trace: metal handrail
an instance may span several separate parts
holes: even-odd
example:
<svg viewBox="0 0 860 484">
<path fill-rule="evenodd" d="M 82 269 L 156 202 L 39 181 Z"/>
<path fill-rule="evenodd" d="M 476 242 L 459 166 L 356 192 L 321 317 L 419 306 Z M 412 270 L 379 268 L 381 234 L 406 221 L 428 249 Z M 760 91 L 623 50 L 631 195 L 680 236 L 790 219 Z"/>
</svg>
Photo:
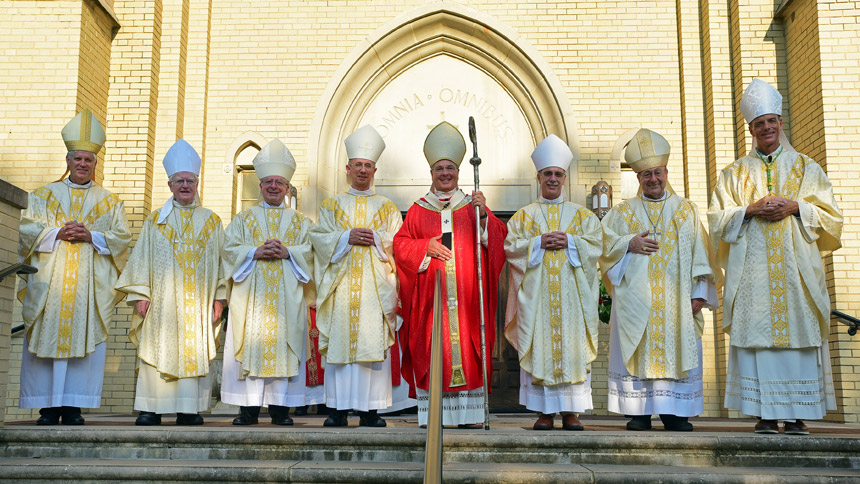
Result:
<svg viewBox="0 0 860 484">
<path fill-rule="evenodd" d="M 0 282 L 6 277 L 12 274 L 33 274 L 39 271 L 37 268 L 23 263 L 17 263 L 19 264 L 14 264 L 0 271 Z M 24 330 L 24 325 L 20 325 L 12 328 L 11 334 L 14 334 Z"/>
<path fill-rule="evenodd" d="M 849 335 L 853 336 L 857 333 L 860 328 L 860 319 L 854 317 L 842 312 L 836 310 L 832 310 L 831 315 L 838 321 L 849 326 L 847 331 Z"/>
<path fill-rule="evenodd" d="M 32 274 L 38 272 L 38 269 L 32 266 L 21 263 L 17 263 L 19 264 L 14 264 L 0 271 L 0 282 L 6 277 L 12 274 Z"/>
</svg>

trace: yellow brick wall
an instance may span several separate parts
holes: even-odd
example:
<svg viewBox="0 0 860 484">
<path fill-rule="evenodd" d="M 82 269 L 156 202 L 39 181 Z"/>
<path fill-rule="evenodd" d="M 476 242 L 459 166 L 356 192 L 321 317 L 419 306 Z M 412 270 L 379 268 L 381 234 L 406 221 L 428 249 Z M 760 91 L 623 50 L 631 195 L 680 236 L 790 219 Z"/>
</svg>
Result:
<svg viewBox="0 0 860 484">
<path fill-rule="evenodd" d="M 79 50 L 81 19 L 80 1 L 60 1 L 52 2 L 11 0 L 0 3 L 0 29 L 7 33 L 2 40 L 3 67 L 0 71 L 0 83 L 3 87 L 3 101 L 0 105 L 0 147 L 0 175 L 9 182 L 28 191 L 60 177 L 65 169 L 65 147 L 59 132 L 74 115 L 77 107 Z"/>
</svg>

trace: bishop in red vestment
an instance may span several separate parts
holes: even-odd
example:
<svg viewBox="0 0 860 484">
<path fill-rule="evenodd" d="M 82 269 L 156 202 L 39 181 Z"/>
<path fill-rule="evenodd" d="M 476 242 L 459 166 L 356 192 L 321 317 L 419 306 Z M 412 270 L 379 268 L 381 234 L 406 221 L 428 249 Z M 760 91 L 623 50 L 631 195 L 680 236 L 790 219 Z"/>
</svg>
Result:
<svg viewBox="0 0 860 484">
<path fill-rule="evenodd" d="M 399 333 L 403 350 L 401 365 L 403 378 L 410 384 L 410 395 L 417 395 L 419 406 L 419 424 L 426 425 L 429 394 L 429 376 L 434 284 L 436 269 L 442 269 L 444 276 L 442 295 L 445 309 L 443 313 L 443 424 L 465 426 L 483 422 L 483 382 L 481 371 L 480 309 L 477 282 L 476 225 L 476 206 L 480 210 L 483 274 L 484 305 L 488 376 L 492 374 L 490 357 L 495 336 L 495 313 L 499 275 L 505 262 L 504 241 L 507 231 L 506 225 L 486 208 L 486 201 L 481 191 L 467 195 L 458 188 L 459 165 L 464 157 L 466 148 L 463 137 L 454 126 L 444 121 L 432 130 L 425 141 L 424 152 L 431 169 L 432 189 L 409 209 L 402 227 L 394 239 L 394 252 L 400 280 L 400 296 L 405 324 Z"/>
</svg>

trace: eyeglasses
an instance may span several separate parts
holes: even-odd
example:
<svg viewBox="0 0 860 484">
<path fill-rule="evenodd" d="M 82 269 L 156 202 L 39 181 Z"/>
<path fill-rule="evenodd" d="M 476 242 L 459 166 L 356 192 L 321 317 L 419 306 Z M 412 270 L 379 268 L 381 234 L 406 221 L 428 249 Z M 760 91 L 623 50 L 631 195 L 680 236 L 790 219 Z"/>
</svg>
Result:
<svg viewBox="0 0 860 484">
<path fill-rule="evenodd" d="M 181 186 L 184 185 L 192 186 L 196 184 L 198 179 L 184 178 L 173 179 L 172 182 L 173 184 Z"/>
<path fill-rule="evenodd" d="M 289 184 L 281 179 L 275 178 L 265 179 L 260 182 L 261 186 L 267 186 L 274 185 L 281 188 L 289 187 Z"/>
<path fill-rule="evenodd" d="M 565 176 L 565 172 L 563 171 L 559 171 L 545 170 L 540 173 L 545 177 L 549 177 L 553 176 L 556 178 L 561 178 Z"/>
</svg>

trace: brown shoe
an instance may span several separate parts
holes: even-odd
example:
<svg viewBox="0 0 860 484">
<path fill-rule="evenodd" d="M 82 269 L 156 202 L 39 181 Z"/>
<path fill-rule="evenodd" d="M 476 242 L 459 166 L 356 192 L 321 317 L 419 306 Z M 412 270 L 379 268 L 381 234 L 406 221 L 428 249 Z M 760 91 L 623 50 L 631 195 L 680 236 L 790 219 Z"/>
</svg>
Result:
<svg viewBox="0 0 860 484">
<path fill-rule="evenodd" d="M 554 425 L 554 414 L 541 414 L 533 426 L 533 430 L 552 430 Z"/>
<path fill-rule="evenodd" d="M 575 431 L 581 431 L 585 429 L 575 414 L 571 413 L 564 415 L 562 421 L 564 430 Z"/>
<path fill-rule="evenodd" d="M 796 422 L 784 422 L 784 433 L 792 435 L 809 435 L 808 427 L 804 424 L 802 420 L 798 419 L 797 418 Z"/>
<path fill-rule="evenodd" d="M 759 422 L 755 426 L 755 433 L 768 434 L 779 434 L 779 429 L 778 422 L 775 420 L 771 420 L 759 419 Z"/>
</svg>

